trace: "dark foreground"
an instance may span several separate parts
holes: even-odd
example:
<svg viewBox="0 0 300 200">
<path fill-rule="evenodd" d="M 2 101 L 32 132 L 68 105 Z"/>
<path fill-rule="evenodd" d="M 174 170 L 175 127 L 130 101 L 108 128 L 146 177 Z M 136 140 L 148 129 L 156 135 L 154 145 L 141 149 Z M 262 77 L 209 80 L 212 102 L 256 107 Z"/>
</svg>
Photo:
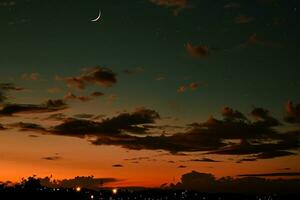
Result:
<svg viewBox="0 0 300 200">
<path fill-rule="evenodd" d="M 45 200 L 43 199 L 60 200 L 66 199 L 75 200 L 95 200 L 93 199 L 101 200 L 99 199 L 106 200 L 296 200 L 300 199 L 300 195 L 291 195 L 269 194 L 260 195 L 248 194 L 210 194 L 197 192 L 178 190 L 146 190 L 138 191 L 120 190 L 115 194 L 110 190 L 93 191 L 89 190 L 85 190 L 77 191 L 74 189 L 63 189 L 41 188 L 38 190 L 28 190 L 20 188 L 9 188 L 3 189 L 0 192 L 0 200 L 27 199 L 34 199 Z"/>
</svg>

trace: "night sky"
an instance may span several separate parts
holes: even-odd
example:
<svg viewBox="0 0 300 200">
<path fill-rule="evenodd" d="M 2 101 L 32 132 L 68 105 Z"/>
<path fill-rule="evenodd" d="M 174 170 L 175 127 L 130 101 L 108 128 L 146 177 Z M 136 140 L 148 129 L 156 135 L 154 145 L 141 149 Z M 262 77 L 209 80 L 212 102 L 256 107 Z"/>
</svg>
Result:
<svg viewBox="0 0 300 200">
<path fill-rule="evenodd" d="M 217 177 L 260 174 L 271 174 L 280 173 L 280 177 L 286 178 L 294 172 L 300 172 L 299 148 L 300 144 L 300 67 L 299 45 L 300 41 L 300 2 L 295 0 L 105 0 L 0 0 L 0 142 L 0 181 L 18 181 L 23 177 L 35 174 L 41 177 L 53 175 L 54 179 L 65 179 L 77 176 L 93 176 L 101 178 L 113 178 L 106 185 L 121 186 L 159 186 L 164 183 L 178 182 L 182 174 L 195 170 L 202 173 L 211 173 Z M 101 10 L 101 18 L 95 22 L 90 21 L 97 17 Z"/>
</svg>

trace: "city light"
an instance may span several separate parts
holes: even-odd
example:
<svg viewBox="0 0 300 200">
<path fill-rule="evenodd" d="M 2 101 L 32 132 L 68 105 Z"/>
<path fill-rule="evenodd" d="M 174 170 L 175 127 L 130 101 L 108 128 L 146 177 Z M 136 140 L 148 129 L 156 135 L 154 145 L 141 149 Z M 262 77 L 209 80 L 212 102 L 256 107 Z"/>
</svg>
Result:
<svg viewBox="0 0 300 200">
<path fill-rule="evenodd" d="M 76 192 L 80 192 L 81 191 L 81 187 L 77 186 L 79 187 L 76 187 Z"/>
<path fill-rule="evenodd" d="M 115 187 L 113 190 L 112 188 L 112 193 L 115 194 L 117 194 L 118 191 Z"/>
</svg>

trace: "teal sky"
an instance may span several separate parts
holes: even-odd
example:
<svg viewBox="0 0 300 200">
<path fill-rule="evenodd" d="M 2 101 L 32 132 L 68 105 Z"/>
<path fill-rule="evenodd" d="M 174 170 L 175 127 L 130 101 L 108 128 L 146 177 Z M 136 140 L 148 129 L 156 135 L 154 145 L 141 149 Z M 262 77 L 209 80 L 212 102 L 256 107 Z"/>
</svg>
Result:
<svg viewBox="0 0 300 200">
<path fill-rule="evenodd" d="M 120 101 L 115 104 L 121 107 L 142 105 L 160 110 L 167 114 L 176 114 L 167 107 L 168 102 L 176 102 L 181 108 L 179 116 L 187 113 L 191 118 L 205 117 L 218 111 L 222 106 L 228 105 L 245 111 L 253 106 L 263 106 L 273 110 L 276 114 L 282 111 L 282 105 L 288 100 L 298 100 L 300 85 L 297 79 L 299 72 L 298 66 L 300 61 L 297 51 L 299 39 L 299 13 L 293 9 L 299 4 L 295 1 L 286 2 L 277 0 L 274 4 L 246 3 L 238 9 L 224 9 L 224 5 L 229 1 L 199 1 L 191 2 L 192 8 L 188 8 L 179 12 L 178 16 L 172 15 L 172 10 L 144 0 L 125 2 L 111 1 L 37 1 L 18 1 L 12 6 L 1 6 L 1 60 L 1 79 L 14 78 L 16 82 L 27 86 L 34 91 L 36 101 L 40 98 L 47 98 L 44 87 L 61 85 L 53 80 L 54 75 L 65 76 L 78 75 L 83 67 L 99 65 L 108 67 L 118 74 L 118 84 L 107 91 L 119 95 Z M 205 59 L 193 59 L 185 52 L 185 45 L 189 42 L 196 45 L 206 45 L 217 50 Z M 268 42 L 276 43 L 279 47 L 269 47 L 257 45 L 252 45 L 246 48 L 239 47 L 254 33 Z M 26 83 L 18 79 L 23 73 L 39 73 L 45 81 L 38 84 Z M 192 82 L 197 82 L 201 85 L 197 91 L 178 94 L 176 91 L 179 86 Z M 254 18 L 252 22 L 245 24 L 234 24 L 234 18 L 239 14 L 248 15 Z M 138 67 L 143 68 L 144 72 L 138 75 L 125 75 L 121 72 L 126 69 L 133 69 Z M 93 23 L 89 20 L 97 15 L 100 8 L 102 12 L 102 18 L 100 23 Z M 276 26 L 272 24 L 275 18 L 284 19 L 285 23 Z M 156 76 L 164 76 L 165 80 L 155 81 Z M 32 97 L 32 93 L 24 95 L 28 98 Z"/>
</svg>

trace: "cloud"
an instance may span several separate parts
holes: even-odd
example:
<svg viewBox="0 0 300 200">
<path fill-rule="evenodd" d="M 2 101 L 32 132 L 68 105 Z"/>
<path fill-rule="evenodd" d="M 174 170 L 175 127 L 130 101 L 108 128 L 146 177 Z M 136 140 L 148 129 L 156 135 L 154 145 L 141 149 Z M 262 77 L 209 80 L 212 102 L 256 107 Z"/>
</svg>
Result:
<svg viewBox="0 0 300 200">
<path fill-rule="evenodd" d="M 148 160 L 151 158 L 147 156 L 140 156 L 142 157 L 138 157 L 123 159 L 126 161 L 135 161 Z"/>
<path fill-rule="evenodd" d="M 66 120 L 68 118 L 65 114 L 61 113 L 56 113 L 52 114 L 45 118 L 46 120 L 50 120 L 61 121 Z"/>
<path fill-rule="evenodd" d="M 300 172 L 290 172 L 286 173 L 271 173 L 255 174 L 242 174 L 237 176 L 244 177 L 269 177 L 267 176 L 271 177 L 276 176 L 274 177 L 292 176 L 296 176 L 300 177 Z"/>
<path fill-rule="evenodd" d="M 260 142 L 255 141 L 251 142 L 248 140 L 243 140 L 238 144 L 234 144 L 224 147 L 224 148 L 210 153 L 216 154 L 231 155 L 252 155 L 252 158 L 257 159 L 268 159 L 285 156 L 296 155 L 296 153 L 289 151 L 299 149 L 300 146 L 299 141 L 299 136 L 292 136 L 288 134 L 282 135 L 282 138 L 279 140 L 273 140 L 271 143 L 266 141 L 264 142 L 260 141 Z"/>
<path fill-rule="evenodd" d="M 251 115 L 257 119 L 256 124 L 256 125 L 267 126 L 276 126 L 280 125 L 279 121 L 273 117 L 271 116 L 269 111 L 263 108 L 255 108 L 251 111 Z"/>
<path fill-rule="evenodd" d="M 224 120 L 237 120 L 235 119 L 241 120 L 245 120 L 246 118 L 242 113 L 236 110 L 234 110 L 231 108 L 226 106 L 226 107 L 223 108 L 221 112 L 222 116 L 226 119 Z"/>
<path fill-rule="evenodd" d="M 92 144 L 97 145 L 113 145 L 120 146 L 124 148 L 136 150 L 163 150 L 168 151 L 173 154 L 176 154 L 180 152 L 188 152 L 207 151 L 217 149 L 225 145 L 219 140 L 210 139 L 209 137 L 200 137 L 202 136 L 197 134 L 191 133 L 178 134 L 180 133 L 169 136 L 163 136 L 165 135 L 157 136 L 145 136 L 145 137 L 126 135 L 105 135 L 100 136 L 95 140 L 91 140 Z"/>
<path fill-rule="evenodd" d="M 77 96 L 74 94 L 70 92 L 68 94 L 64 96 L 64 99 L 67 100 L 78 100 L 84 102 L 92 100 L 93 99 L 89 96 Z"/>
<path fill-rule="evenodd" d="M 281 168 L 276 170 L 282 170 L 287 171 L 291 170 L 291 168 Z"/>
<path fill-rule="evenodd" d="M 238 159 L 237 163 L 248 162 L 258 161 L 257 160 L 256 158 L 243 158 L 239 160 Z"/>
<path fill-rule="evenodd" d="M 55 127 L 53 131 L 57 134 L 68 135 L 68 134 L 79 137 L 83 137 L 89 135 L 97 138 L 90 140 L 93 145 L 111 145 L 120 146 L 124 148 L 138 150 L 144 149 L 151 150 L 163 150 L 168 151 L 174 154 L 182 152 L 192 152 L 207 151 L 207 154 L 240 155 L 250 155 L 256 159 L 267 159 L 284 156 L 294 155 L 294 151 L 299 148 L 299 131 L 291 132 L 279 133 L 272 128 L 277 126 L 277 123 L 269 123 L 270 119 L 275 120 L 266 109 L 253 109 L 252 113 L 256 118 L 254 122 L 248 119 L 240 112 L 227 107 L 221 111 L 224 119 L 220 120 L 210 117 L 206 122 L 189 124 L 186 131 L 169 135 L 151 136 L 146 133 L 156 126 L 139 126 L 141 125 L 154 122 L 160 116 L 154 111 L 145 111 L 149 114 L 142 115 L 148 117 L 142 117 L 140 112 L 128 113 L 124 113 L 112 118 L 105 119 L 101 122 L 97 122 L 85 120 L 71 120 Z M 133 133 L 139 135 L 130 135 Z"/>
<path fill-rule="evenodd" d="M 64 99 L 67 100 L 77 100 L 83 102 L 85 102 L 93 100 L 96 98 L 105 95 L 101 92 L 94 92 L 87 96 L 78 96 L 70 92 L 64 96 Z"/>
<path fill-rule="evenodd" d="M 9 124 L 9 127 L 14 128 L 18 128 L 20 132 L 21 131 L 31 131 L 42 132 L 46 132 L 46 129 L 40 125 L 39 124 L 31 123 L 18 122 L 18 123 Z"/>
<path fill-rule="evenodd" d="M 3 106 L 0 110 L 0 116 L 10 116 L 16 114 L 25 114 L 38 113 L 42 113 L 53 112 L 66 109 L 67 107 L 66 103 L 62 100 L 58 99 L 59 100 L 48 100 L 45 102 L 41 104 L 36 105 L 34 104 L 8 104 Z"/>
<path fill-rule="evenodd" d="M 250 35 L 246 40 L 245 42 L 240 45 L 240 46 L 244 48 L 247 47 L 255 45 L 259 45 L 265 47 L 273 48 L 275 47 L 277 48 L 281 46 L 279 43 L 275 43 L 270 41 L 266 41 L 266 40 L 259 37 L 258 36 L 255 32 L 254 34 Z"/>
<path fill-rule="evenodd" d="M 25 88 L 15 86 L 14 84 L 10 83 L 0 83 L 0 90 L 5 91 L 23 91 L 24 89 Z"/>
<path fill-rule="evenodd" d="M 241 45 L 242 47 L 246 47 L 252 45 L 264 45 L 265 43 L 263 40 L 258 37 L 256 33 L 255 33 L 251 35 L 247 38 L 246 42 Z"/>
<path fill-rule="evenodd" d="M 94 117 L 94 115 L 93 114 L 81 113 L 82 114 L 78 114 L 74 115 L 75 118 L 88 119 L 90 119 Z"/>
<path fill-rule="evenodd" d="M 26 90 L 22 87 L 18 87 L 11 83 L 0 83 L 0 103 L 3 103 L 7 98 L 7 92 L 14 91 L 22 91 Z"/>
<path fill-rule="evenodd" d="M 184 9 L 189 8 L 191 7 L 188 2 L 188 0 L 150 0 L 151 2 L 160 6 L 168 7 L 173 9 L 173 13 L 174 15 L 178 15 L 179 12 Z"/>
<path fill-rule="evenodd" d="M 0 131 L 5 130 L 7 129 L 1 124 L 0 125 Z"/>
<path fill-rule="evenodd" d="M 196 171 L 191 172 L 183 175 L 182 174 L 181 181 L 174 185 L 171 185 L 170 188 L 175 189 L 181 189 L 194 190 L 202 192 L 223 193 L 236 193 L 237 190 L 240 193 L 281 193 L 298 194 L 299 192 L 298 186 L 300 183 L 300 179 L 269 179 L 254 177 L 246 177 L 238 178 L 228 177 L 224 177 L 216 179 L 214 175 L 206 173 L 200 173 Z M 277 189 L 280 188 L 280 190 Z"/>
<path fill-rule="evenodd" d="M 221 162 L 219 161 L 208 158 L 202 158 L 200 159 L 193 159 L 189 161 L 198 162 Z"/>
<path fill-rule="evenodd" d="M 240 16 L 237 16 L 234 20 L 236 24 L 246 24 L 251 22 L 255 19 L 253 18 L 248 16 L 242 15 L 238 15 Z"/>
<path fill-rule="evenodd" d="M 91 93 L 90 96 L 93 97 L 99 97 L 104 95 L 104 93 L 100 92 L 96 92 L 98 91 Z"/>
<path fill-rule="evenodd" d="M 202 152 L 206 155 L 216 154 L 217 155 L 231 155 L 248 156 L 244 159 L 270 159 L 278 157 L 297 155 L 300 147 L 300 130 L 286 131 L 279 131 L 278 127 L 283 125 L 274 118 L 268 110 L 263 108 L 255 108 L 250 112 L 252 119 L 248 118 L 242 113 L 227 106 L 221 110 L 222 119 L 217 119 L 211 116 L 205 122 L 187 124 L 184 128 L 174 129 L 172 133 L 159 135 L 158 130 L 164 130 L 171 125 L 163 126 L 155 124 L 160 117 L 156 111 L 144 108 L 139 108 L 131 112 L 124 112 L 109 118 L 104 118 L 100 121 L 95 121 L 91 118 L 83 119 L 78 119 L 70 118 L 64 119 L 62 123 L 46 130 L 48 134 L 64 135 L 83 138 L 87 137 L 89 142 L 94 145 L 112 145 L 134 150 L 163 150 L 174 154 L 190 152 Z M 40 131 L 38 126 L 32 125 L 28 127 Z M 208 159 L 204 159 L 200 161 L 213 161 Z M 242 162 L 247 160 L 241 160 L 237 162 Z"/>
<path fill-rule="evenodd" d="M 88 68 L 83 70 L 82 74 L 78 76 L 62 78 L 59 77 L 55 78 L 59 80 L 61 79 L 65 81 L 69 87 L 74 87 L 78 89 L 84 89 L 89 85 L 96 85 L 105 87 L 109 87 L 112 86 L 117 83 L 117 81 L 116 74 L 110 69 L 105 67 L 101 67 L 97 66 L 99 67 Z"/>
<path fill-rule="evenodd" d="M 110 183 L 118 182 L 119 180 L 115 178 L 95 178 L 92 176 L 88 176 L 86 177 L 82 176 L 78 176 L 72 179 L 54 180 L 51 180 L 51 177 L 39 178 L 41 185 L 52 188 L 75 188 L 79 186 L 79 187 L 96 190 L 99 189 L 100 189 L 104 186 L 103 185 Z"/>
<path fill-rule="evenodd" d="M 44 157 L 40 158 L 42 159 L 50 161 L 54 161 L 59 160 L 62 158 L 59 156 L 46 156 L 48 157 Z"/>
<path fill-rule="evenodd" d="M 208 57 L 211 53 L 210 49 L 206 46 L 202 45 L 195 46 L 190 43 L 187 43 L 186 48 L 187 53 L 192 57 L 197 58 L 204 58 Z"/>
<path fill-rule="evenodd" d="M 187 91 L 188 90 L 194 91 L 198 89 L 199 85 L 198 83 L 194 82 L 191 83 L 187 85 L 184 85 L 180 86 L 177 90 L 178 93 L 183 93 Z"/>
<path fill-rule="evenodd" d="M 27 73 L 21 75 L 21 79 L 25 80 L 36 81 L 36 80 L 40 80 L 40 74 L 38 73 L 25 74 Z"/>
<path fill-rule="evenodd" d="M 113 165 L 112 166 L 112 167 L 119 168 L 125 167 L 121 164 L 115 164 Z"/>
<path fill-rule="evenodd" d="M 53 132 L 64 135 L 74 135 L 79 137 L 83 137 L 87 135 L 114 135 L 119 134 L 123 132 L 128 132 L 138 134 L 144 134 L 148 129 L 140 125 L 153 123 L 160 118 L 159 114 L 156 111 L 144 108 L 137 108 L 134 112 L 130 113 L 122 113 L 117 116 L 110 118 L 104 119 L 100 122 L 91 121 L 87 120 L 71 119 L 53 128 Z"/>
<path fill-rule="evenodd" d="M 92 93 L 88 96 L 78 96 L 70 92 L 68 93 L 64 96 L 65 101 L 66 100 L 77 100 L 83 102 L 91 101 L 92 100 L 96 98 L 105 95 L 101 92 L 94 92 Z"/>
<path fill-rule="evenodd" d="M 286 122 L 293 123 L 300 123 L 300 104 L 298 104 L 294 106 L 292 102 L 291 101 L 288 101 L 287 105 L 286 103 L 286 115 L 284 119 Z"/>
<path fill-rule="evenodd" d="M 177 167 L 179 168 L 186 168 L 188 166 L 181 165 L 179 166 Z"/>
</svg>

